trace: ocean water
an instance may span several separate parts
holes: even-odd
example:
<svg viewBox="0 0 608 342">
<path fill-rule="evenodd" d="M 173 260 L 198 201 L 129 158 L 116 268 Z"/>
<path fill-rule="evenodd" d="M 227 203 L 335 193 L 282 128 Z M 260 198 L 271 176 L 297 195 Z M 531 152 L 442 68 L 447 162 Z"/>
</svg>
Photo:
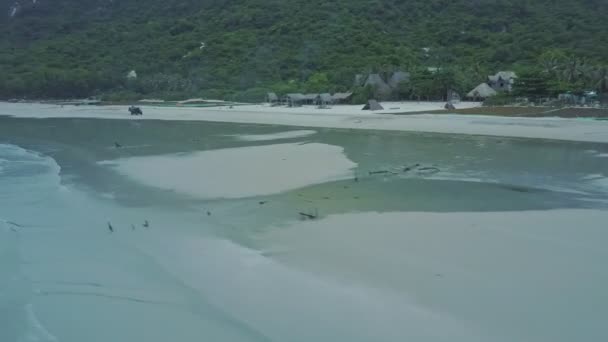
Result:
<svg viewBox="0 0 608 342">
<path fill-rule="evenodd" d="M 386 132 L 316 129 L 306 134 L 284 133 L 303 129 L 267 126 L 192 122 L 129 121 L 85 119 L 24 119 L 0 118 L 0 341 L 361 341 L 539 341 L 606 340 L 608 335 L 603 328 L 608 300 L 603 289 L 608 281 L 607 254 L 602 246 L 608 237 L 608 231 L 598 228 L 608 205 L 606 145 L 522 139 Z M 356 164 L 355 178 L 312 185 L 272 195 L 229 199 L 202 199 L 150 186 L 120 174 L 102 162 L 128 158 L 285 143 L 323 143 L 342 147 L 347 158 Z M 388 225 L 350 231 L 339 217 L 356 213 L 433 213 L 512 214 L 576 209 L 594 213 L 571 227 L 485 227 L 477 232 L 458 224 L 437 236 L 432 228 L 409 235 Z M 315 212 L 327 226 L 301 225 L 299 212 Z M 439 171 L 403 172 L 416 164 Z M 464 272 L 434 274 L 447 265 Z M 450 263 L 450 258 L 467 264 Z"/>
</svg>

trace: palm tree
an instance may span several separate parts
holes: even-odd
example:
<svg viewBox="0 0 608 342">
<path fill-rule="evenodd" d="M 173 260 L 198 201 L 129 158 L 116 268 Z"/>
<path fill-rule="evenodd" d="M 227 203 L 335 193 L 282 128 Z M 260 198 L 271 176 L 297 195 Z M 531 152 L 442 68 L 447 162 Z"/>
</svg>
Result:
<svg viewBox="0 0 608 342">
<path fill-rule="evenodd" d="M 561 76 L 562 74 L 562 80 L 569 83 L 574 83 L 580 80 L 586 73 L 586 69 L 587 65 L 585 60 L 575 57 L 569 57 L 565 62 L 562 67 Z"/>
<path fill-rule="evenodd" d="M 567 57 L 563 51 L 555 49 L 544 52 L 539 58 L 539 63 L 541 66 L 543 72 L 551 76 L 553 76 L 560 72 L 564 67 Z"/>
<path fill-rule="evenodd" d="M 600 94 L 603 93 L 608 93 L 608 65 L 604 65 L 602 66 L 596 67 L 593 74 L 593 78 L 594 86 Z"/>
</svg>

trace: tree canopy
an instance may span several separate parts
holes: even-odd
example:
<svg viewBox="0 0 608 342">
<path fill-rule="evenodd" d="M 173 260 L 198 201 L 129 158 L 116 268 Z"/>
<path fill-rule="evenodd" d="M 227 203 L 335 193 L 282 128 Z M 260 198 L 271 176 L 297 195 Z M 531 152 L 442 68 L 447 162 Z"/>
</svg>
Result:
<svg viewBox="0 0 608 342">
<path fill-rule="evenodd" d="M 347 90 L 351 88 L 355 74 L 376 71 L 405 70 L 413 73 L 412 85 L 400 87 L 400 93 L 431 98 L 449 87 L 463 91 L 485 80 L 486 75 L 502 69 L 522 69 L 537 67 L 561 82 L 586 85 L 594 82 L 606 91 L 606 68 L 608 52 L 608 29 L 604 16 L 608 11 L 608 3 L 603 0 L 414 0 L 410 1 L 390 0 L 157 0 L 140 1 L 76 0 L 53 1 L 49 0 L 0 0 L 0 97 L 77 97 L 111 93 L 135 96 L 230 96 L 251 93 L 250 89 L 265 89 L 299 91 Z M 441 71 L 431 76 L 422 72 L 430 66 Z M 126 79 L 130 70 L 137 71 L 137 79 Z"/>
</svg>

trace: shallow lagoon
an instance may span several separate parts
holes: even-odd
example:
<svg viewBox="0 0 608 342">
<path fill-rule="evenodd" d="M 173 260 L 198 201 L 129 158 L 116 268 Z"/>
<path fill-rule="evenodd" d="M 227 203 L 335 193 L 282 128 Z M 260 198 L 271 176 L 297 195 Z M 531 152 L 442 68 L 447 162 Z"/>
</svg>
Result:
<svg viewBox="0 0 608 342">
<path fill-rule="evenodd" d="M 0 341 L 153 341 L 205 339 L 223 341 L 389 341 L 411 339 L 418 341 L 536 341 L 605 340 L 602 318 L 608 301 L 601 288 L 608 280 L 604 265 L 608 255 L 602 247 L 608 236 L 605 228 L 608 157 L 607 145 L 508 138 L 326 129 L 312 129 L 316 134 L 288 134 L 303 128 L 197 122 L 140 121 L 82 119 L 0 119 L 0 219 Z M 194 152 L 254 146 L 320 143 L 343 149 L 343 157 L 356 165 L 347 177 L 262 196 L 235 198 L 209 198 L 167 189 L 121 173 L 106 162 L 150 157 L 185 158 Z M 416 164 L 441 170 L 437 174 L 402 170 Z M 300 212 L 319 214 L 319 220 L 301 221 Z M 235 165 L 233 160 L 224 167 L 248 172 L 249 165 Z M 282 172 L 279 160 L 266 167 L 268 172 Z M 111 221 L 116 233 L 109 234 L 106 222 Z M 186 171 L 179 177 L 200 178 Z"/>
</svg>

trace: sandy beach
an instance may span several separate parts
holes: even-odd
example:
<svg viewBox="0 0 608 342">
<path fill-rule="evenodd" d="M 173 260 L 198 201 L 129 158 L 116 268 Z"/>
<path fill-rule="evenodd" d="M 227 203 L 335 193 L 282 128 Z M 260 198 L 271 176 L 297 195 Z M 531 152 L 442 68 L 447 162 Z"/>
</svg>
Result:
<svg viewBox="0 0 608 342">
<path fill-rule="evenodd" d="M 108 165 L 121 174 L 145 185 L 184 194 L 203 199 L 222 198 L 239 198 L 274 194 L 310 185 L 352 178 L 353 170 L 357 165 L 345 157 L 341 147 L 315 143 L 308 144 L 277 144 L 273 145 L 214 150 L 194 153 L 130 158 L 101 162 L 102 165 Z"/>
<path fill-rule="evenodd" d="M 265 124 L 318 128 L 319 127 L 349 129 L 384 130 L 498 136 L 548 139 L 608 143 L 608 122 L 588 119 L 542 118 L 523 118 L 474 115 L 440 114 L 391 115 L 391 113 L 430 111 L 442 108 L 443 103 L 405 102 L 384 104 L 387 110 L 376 112 L 361 111 L 361 106 L 335 106 L 330 109 L 318 109 L 312 106 L 299 108 L 271 107 L 264 105 L 246 105 L 242 106 L 209 108 L 143 107 L 144 115 L 138 118 L 128 115 L 127 106 L 63 106 L 36 104 L 22 104 L 0 103 L 0 115 L 36 118 L 97 118 L 135 120 L 179 120 Z M 465 106 L 478 107 L 480 103 L 460 103 L 458 109 Z"/>
<path fill-rule="evenodd" d="M 544 335 L 542 339 L 559 339 L 564 338 L 555 326 L 565 326 L 588 313 L 587 300 L 582 299 L 584 292 L 597 293 L 607 276 L 596 260 L 608 258 L 604 244 L 607 234 L 604 224 L 608 218 L 608 212 L 595 210 L 554 210 L 550 211 L 471 213 L 356 213 L 332 216 L 317 222 L 295 223 L 287 229 L 273 230 L 259 242 L 268 248 L 266 252 L 284 262 L 312 272 L 321 272 L 347 283 L 365 283 L 370 287 L 416 294 L 416 303 L 447 316 L 459 317 L 465 322 L 477 322 L 478 326 L 489 327 L 499 321 L 520 326 L 519 332 L 510 332 L 510 340 L 527 340 L 527 336 Z M 606 309 L 597 307 L 597 312 L 585 323 L 594 330 L 601 325 L 599 317 L 607 313 Z M 568 310 L 545 311 L 549 307 L 568 307 Z M 474 302 L 474 306 L 463 310 Z M 529 323 L 533 316 L 534 325 Z"/>
<path fill-rule="evenodd" d="M 533 133 L 558 138 L 602 140 L 607 127 L 600 120 L 522 119 L 444 115 L 395 116 L 387 114 L 328 112 L 302 107 L 292 112 L 284 108 L 246 107 L 218 109 L 144 108 L 144 118 L 128 116 L 124 107 L 68 107 L 1 104 L 0 113 L 20 118 L 0 117 L 0 302 L 0 337 L 0 341 L 49 341 L 76 342 L 202 340 L 245 342 L 292 341 L 418 341 L 567 342 L 575 340 L 606 341 L 606 248 L 608 148 L 607 144 L 465 135 L 403 133 L 398 131 L 442 130 L 452 133 L 481 132 L 520 136 Z M 80 325 L 73 324 L 77 312 Z"/>
<path fill-rule="evenodd" d="M 310 136 L 316 134 L 316 131 L 312 130 L 297 130 L 293 131 L 289 131 L 270 134 L 266 134 L 236 135 L 229 135 L 240 141 L 248 141 L 252 142 L 259 141 L 265 141 L 287 139 L 300 138 Z"/>
</svg>

